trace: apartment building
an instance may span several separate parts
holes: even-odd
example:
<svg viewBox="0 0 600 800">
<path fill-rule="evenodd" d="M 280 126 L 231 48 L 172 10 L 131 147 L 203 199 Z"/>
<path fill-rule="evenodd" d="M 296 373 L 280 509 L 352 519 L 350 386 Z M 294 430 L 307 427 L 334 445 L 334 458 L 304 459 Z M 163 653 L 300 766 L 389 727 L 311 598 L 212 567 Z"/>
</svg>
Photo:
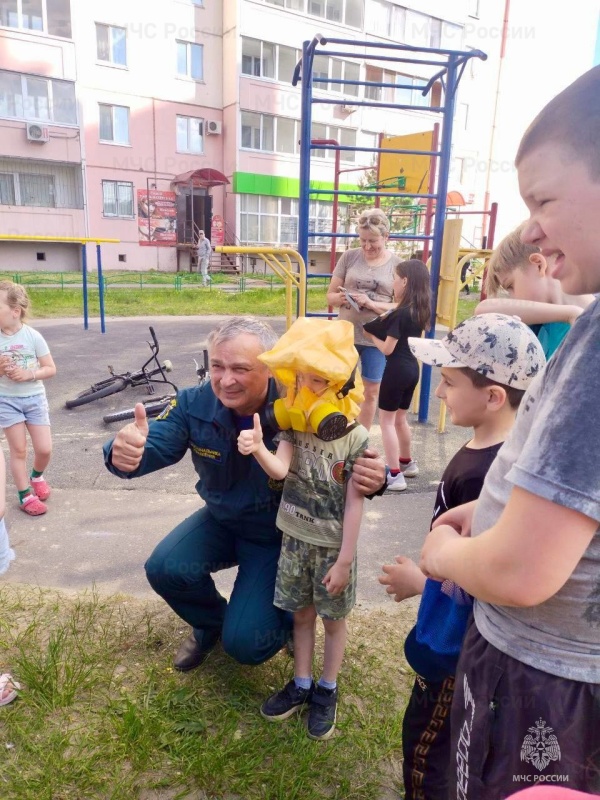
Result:
<svg viewBox="0 0 600 800">
<path fill-rule="evenodd" d="M 199 227 L 228 242 L 296 245 L 298 218 L 300 88 L 290 83 L 304 42 L 318 33 L 333 37 L 456 49 L 475 47 L 488 51 L 489 61 L 470 64 L 461 82 L 457 106 L 450 185 L 474 208 L 481 205 L 484 185 L 479 164 L 488 151 L 494 97 L 492 88 L 500 38 L 481 40 L 480 31 L 501 26 L 502 0 L 485 3 L 486 19 L 481 18 L 477 0 L 457 0 L 450 9 L 442 0 L 308 0 L 170 0 L 160 4 L 106 0 L 99 6 L 59 0 L 0 0 L 0 216 L 2 232 L 24 236 L 117 238 L 121 243 L 103 246 L 105 268 L 187 270 L 190 242 Z M 319 106 L 313 117 L 313 138 L 335 140 L 346 146 L 376 147 L 379 134 L 396 135 L 431 129 L 434 118 L 424 109 L 433 101 L 418 91 L 428 77 L 419 65 L 400 71 L 358 56 L 346 59 L 317 56 L 314 74 L 322 79 L 318 91 L 343 103 Z M 79 245 L 39 241 L 0 242 L 0 263 L 5 270 L 79 269 Z M 375 161 L 371 155 L 349 151 L 342 152 L 342 187 L 355 187 Z M 333 187 L 333 152 L 316 150 L 311 175 L 322 187 Z M 331 230 L 332 202 L 317 199 L 311 203 L 311 230 Z M 412 111 L 359 108 L 352 102 L 366 98 L 416 106 Z M 338 84 L 335 80 L 401 84 L 402 88 Z M 311 248 L 318 254 L 329 249 L 329 239 L 316 237 Z M 466 236 L 476 238 L 480 224 L 474 217 Z M 342 204 L 340 225 L 348 224 Z"/>
</svg>

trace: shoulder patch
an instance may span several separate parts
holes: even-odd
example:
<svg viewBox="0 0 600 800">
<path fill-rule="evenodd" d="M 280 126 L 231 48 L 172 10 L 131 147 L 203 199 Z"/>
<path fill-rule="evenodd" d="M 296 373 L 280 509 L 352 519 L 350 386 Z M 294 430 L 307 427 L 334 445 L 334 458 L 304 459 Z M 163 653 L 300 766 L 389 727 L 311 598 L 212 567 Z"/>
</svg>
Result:
<svg viewBox="0 0 600 800">
<path fill-rule="evenodd" d="M 173 408 L 177 407 L 177 398 L 175 397 L 170 400 L 170 401 L 164 410 L 157 416 L 156 420 L 163 420 L 167 418 Z"/>
</svg>

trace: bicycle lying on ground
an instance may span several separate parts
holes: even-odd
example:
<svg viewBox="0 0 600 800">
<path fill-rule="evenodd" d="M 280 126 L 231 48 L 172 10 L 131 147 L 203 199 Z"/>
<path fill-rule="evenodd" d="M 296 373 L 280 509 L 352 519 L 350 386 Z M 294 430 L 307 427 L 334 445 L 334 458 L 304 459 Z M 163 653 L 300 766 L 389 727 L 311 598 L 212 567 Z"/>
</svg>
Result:
<svg viewBox="0 0 600 800">
<path fill-rule="evenodd" d="M 111 377 L 92 385 L 89 389 L 85 390 L 72 400 L 67 400 L 65 404 L 66 408 L 73 409 L 89 403 L 98 399 L 112 395 L 122 391 L 129 386 L 133 387 L 144 386 L 148 394 L 155 394 L 155 383 L 162 383 L 170 385 L 176 393 L 178 387 L 167 378 L 165 374 L 172 371 L 172 363 L 167 359 L 161 364 L 158 359 L 159 346 L 154 329 L 150 325 L 149 329 L 152 339 L 148 344 L 151 350 L 151 356 L 138 371 L 119 374 L 115 372 L 112 366 L 108 366 Z M 156 365 L 149 369 L 152 364 Z"/>
<path fill-rule="evenodd" d="M 142 402 L 145 408 L 147 417 L 155 417 L 161 414 L 169 405 L 176 396 L 176 391 L 160 397 L 155 397 Z M 203 350 L 203 364 L 200 366 L 194 357 L 195 369 L 199 387 L 201 387 L 209 381 L 208 366 L 208 350 Z M 134 408 L 132 407 L 104 415 L 102 420 L 106 423 L 119 422 L 134 419 L 135 417 Z"/>
</svg>

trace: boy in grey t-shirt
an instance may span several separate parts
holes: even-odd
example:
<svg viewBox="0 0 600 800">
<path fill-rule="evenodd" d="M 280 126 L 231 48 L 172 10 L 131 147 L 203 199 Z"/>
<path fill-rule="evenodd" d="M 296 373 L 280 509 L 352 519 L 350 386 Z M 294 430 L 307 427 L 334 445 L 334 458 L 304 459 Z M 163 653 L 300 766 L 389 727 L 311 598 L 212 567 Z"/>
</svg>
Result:
<svg viewBox="0 0 600 800">
<path fill-rule="evenodd" d="M 600 425 L 597 418 L 600 383 L 600 308 L 597 301 L 583 313 L 546 369 L 533 383 L 521 405 L 516 425 L 488 474 L 479 502 L 456 508 L 439 518 L 423 547 L 421 567 L 432 578 L 453 580 L 476 597 L 474 622 L 464 641 L 452 713 L 452 797 L 499 800 L 513 793 L 525 783 L 550 782 L 593 793 L 600 793 Z M 553 274 L 567 294 L 597 293 L 600 286 L 600 67 L 594 68 L 561 93 L 542 110 L 523 137 L 516 160 L 521 194 L 531 214 L 523 232 L 523 241 L 539 246 L 544 257 L 554 256 Z"/>
</svg>

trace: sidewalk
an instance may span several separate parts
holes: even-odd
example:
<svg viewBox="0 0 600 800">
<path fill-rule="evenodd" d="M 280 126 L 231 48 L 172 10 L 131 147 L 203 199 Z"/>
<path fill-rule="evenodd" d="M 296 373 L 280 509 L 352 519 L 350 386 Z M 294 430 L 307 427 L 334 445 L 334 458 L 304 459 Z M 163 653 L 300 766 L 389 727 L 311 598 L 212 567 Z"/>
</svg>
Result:
<svg viewBox="0 0 600 800">
<path fill-rule="evenodd" d="M 107 333 L 101 335 L 97 319 L 86 332 L 81 320 L 38 320 L 34 323 L 47 340 L 58 368 L 57 376 L 47 386 L 55 452 L 47 476 L 54 490 L 46 516 L 31 518 L 18 510 L 15 490 L 8 476 L 6 517 L 11 541 L 17 556 L 3 581 L 78 591 L 94 587 L 102 593 L 120 592 L 140 597 L 155 596 L 145 581 L 143 563 L 157 542 L 202 502 L 194 490 L 196 476 L 188 456 L 172 468 L 132 481 L 118 480 L 103 465 L 102 446 L 118 429 L 118 425 L 106 426 L 101 419 L 106 412 L 128 407 L 141 397 L 131 389 L 71 411 L 65 409 L 64 402 L 107 374 L 107 363 L 121 371 L 137 369 L 148 357 L 148 325 L 153 324 L 160 344 L 160 356 L 173 362 L 172 380 L 181 388 L 194 382 L 193 356 L 202 350 L 217 317 L 159 317 L 151 318 L 107 318 Z M 429 527 L 437 484 L 448 461 L 470 434 L 449 424 L 445 435 L 436 433 L 439 402 L 432 397 L 429 423 L 413 425 L 413 451 L 422 471 L 418 477 L 409 481 L 408 491 L 366 501 L 359 545 L 358 606 L 395 608 L 377 581 L 382 563 L 387 563 L 400 553 L 417 559 L 423 538 Z M 224 593 L 230 591 L 236 570 L 227 570 L 218 575 L 217 584 Z M 372 427 L 371 443 L 382 453 L 379 427 Z M 285 330 L 283 317 L 269 320 L 277 330 Z M 432 394 L 438 380 L 434 370 Z"/>
</svg>

